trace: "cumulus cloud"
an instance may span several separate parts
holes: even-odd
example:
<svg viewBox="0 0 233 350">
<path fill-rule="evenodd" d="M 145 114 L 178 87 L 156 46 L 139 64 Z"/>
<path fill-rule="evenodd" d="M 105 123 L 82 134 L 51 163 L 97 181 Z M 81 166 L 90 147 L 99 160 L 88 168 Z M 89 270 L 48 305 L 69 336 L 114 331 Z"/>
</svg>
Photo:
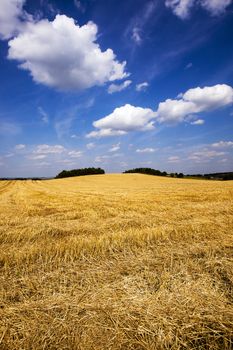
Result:
<svg viewBox="0 0 233 350">
<path fill-rule="evenodd" d="M 204 122 L 203 118 L 195 120 L 199 112 L 206 112 L 230 105 L 233 103 L 233 88 L 225 84 L 219 84 L 214 86 L 201 88 L 199 87 L 190 89 L 184 93 L 178 95 L 178 99 L 168 99 L 163 102 L 160 102 L 156 111 L 148 108 L 136 107 L 129 104 L 117 108 L 110 114 L 94 122 L 93 126 L 97 129 L 87 134 L 87 137 L 99 137 L 123 135 L 131 131 L 145 131 L 154 129 L 154 122 L 160 123 L 173 124 L 184 122 L 188 122 L 194 125 L 202 125 Z"/>
<path fill-rule="evenodd" d="M 219 84 L 209 87 L 199 88 L 201 87 L 190 89 L 182 95 L 183 100 L 192 102 L 197 106 L 198 112 L 216 109 L 233 103 L 233 88 L 225 84 Z"/>
<path fill-rule="evenodd" d="M 186 19 L 190 17 L 191 9 L 195 6 L 193 5 L 200 6 L 206 10 L 213 16 L 217 16 L 223 14 L 226 10 L 226 9 L 232 2 L 232 0 L 166 0 L 165 3 L 166 7 L 171 9 L 174 14 L 182 19 Z"/>
<path fill-rule="evenodd" d="M 22 144 L 18 144 L 15 146 L 15 150 L 22 150 L 26 148 L 26 145 Z"/>
<path fill-rule="evenodd" d="M 8 39 L 10 38 L 19 31 L 22 26 L 22 22 L 19 18 L 27 15 L 23 11 L 23 6 L 26 0 L 1 0 L 0 5 L 0 38 L 3 39 Z"/>
<path fill-rule="evenodd" d="M 141 91 L 145 91 L 149 85 L 147 82 L 142 82 L 144 83 L 140 83 L 136 85 L 136 91 L 139 91 L 137 92 Z"/>
<path fill-rule="evenodd" d="M 39 154 L 59 154 L 64 152 L 65 150 L 65 148 L 61 145 L 52 145 L 42 144 L 37 146 L 35 151 L 32 153 Z"/>
<path fill-rule="evenodd" d="M 102 51 L 97 41 L 97 35 L 98 29 L 95 23 L 90 22 L 80 27 L 73 19 L 63 15 L 57 15 L 53 21 L 42 19 L 36 22 L 35 20 L 20 22 L 22 24 L 16 36 L 8 42 L 9 46 L 8 58 L 20 62 L 19 68 L 29 71 L 34 81 L 61 90 L 81 90 L 96 86 L 104 85 L 105 83 L 126 78 L 128 75 L 125 71 L 126 62 L 118 62 L 113 51 L 109 47 L 106 51 Z M 22 6 L 23 2 L 18 0 L 10 0 L 10 4 L 17 3 L 15 18 L 22 13 Z M 8 39 L 10 35 L 4 35 L 4 38 Z M 4 10 L 1 4 L 0 9 Z"/>
<path fill-rule="evenodd" d="M 117 92 L 119 92 L 127 88 L 132 82 L 131 80 L 127 80 L 125 81 L 121 84 L 111 84 L 108 88 L 108 93 L 111 94 Z"/>
<path fill-rule="evenodd" d="M 142 130 L 142 131 L 146 130 L 150 130 L 154 128 L 153 123 L 154 122 L 150 120 L 155 117 L 155 113 L 151 109 L 147 108 L 136 107 L 129 104 L 124 105 L 124 106 L 117 108 L 110 114 L 101 119 L 97 120 L 92 125 L 100 131 L 95 131 L 90 134 L 89 133 L 89 137 L 97 135 L 95 133 L 99 136 L 103 136 L 122 135 L 130 131 Z"/>
<path fill-rule="evenodd" d="M 215 143 L 214 144 L 213 142 L 212 147 L 219 148 L 224 148 L 233 147 L 233 141 L 220 141 Z"/>
<path fill-rule="evenodd" d="M 175 123 L 184 121 L 189 116 L 198 113 L 216 109 L 225 106 L 229 105 L 233 103 L 233 89 L 229 86 L 225 84 L 219 84 L 214 86 L 201 88 L 200 87 L 194 88 L 189 90 L 183 94 L 179 94 L 180 99 L 176 99 L 174 100 L 168 99 L 164 102 L 160 102 L 157 112 L 158 116 L 158 120 L 161 122 Z"/>
<path fill-rule="evenodd" d="M 195 104 L 189 101 L 179 100 L 174 100 L 168 99 L 164 102 L 159 103 L 159 106 L 157 111 L 158 115 L 158 120 L 162 123 L 166 122 L 169 123 L 176 123 L 184 121 L 185 117 L 196 112 L 196 108 Z"/>
<path fill-rule="evenodd" d="M 155 149 L 153 148 L 146 148 L 142 149 L 137 149 L 136 152 L 139 153 L 151 153 L 155 152 Z"/>
</svg>

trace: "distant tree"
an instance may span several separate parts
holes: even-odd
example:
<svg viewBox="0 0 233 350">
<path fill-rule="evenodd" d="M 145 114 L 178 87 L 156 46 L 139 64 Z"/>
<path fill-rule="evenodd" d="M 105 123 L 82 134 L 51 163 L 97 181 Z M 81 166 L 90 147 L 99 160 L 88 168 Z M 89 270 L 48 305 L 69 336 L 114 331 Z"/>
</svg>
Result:
<svg viewBox="0 0 233 350">
<path fill-rule="evenodd" d="M 62 178 L 78 176 L 92 175 L 99 174 L 105 174 L 105 172 L 103 169 L 99 168 L 93 168 L 93 167 L 91 168 L 74 169 L 72 170 L 64 170 L 58 174 L 55 178 Z"/>
<path fill-rule="evenodd" d="M 183 178 L 184 176 L 184 174 L 182 173 L 180 173 L 178 174 L 177 175 L 178 178 Z"/>
<path fill-rule="evenodd" d="M 159 170 L 154 169 L 150 168 L 136 168 L 128 170 L 127 170 L 123 173 L 139 173 L 151 175 L 162 176 L 167 176 L 167 174 L 164 170 L 164 172 L 162 172 Z"/>
</svg>

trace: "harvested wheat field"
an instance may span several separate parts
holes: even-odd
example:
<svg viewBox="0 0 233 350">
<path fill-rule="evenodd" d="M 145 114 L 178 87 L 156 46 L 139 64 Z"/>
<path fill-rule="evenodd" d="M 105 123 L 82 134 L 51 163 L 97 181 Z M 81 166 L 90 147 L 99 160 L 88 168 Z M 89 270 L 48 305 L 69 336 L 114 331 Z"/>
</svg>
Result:
<svg viewBox="0 0 233 350">
<path fill-rule="evenodd" d="M 18 349 L 77 349 L 82 350 L 151 349 L 233 349 L 233 181 L 225 182 L 165 178 L 134 174 L 102 175 L 42 181 L 0 181 L 0 241 L 1 247 L 0 272 L 0 321 L 1 325 L 0 348 L 5 350 Z"/>
</svg>

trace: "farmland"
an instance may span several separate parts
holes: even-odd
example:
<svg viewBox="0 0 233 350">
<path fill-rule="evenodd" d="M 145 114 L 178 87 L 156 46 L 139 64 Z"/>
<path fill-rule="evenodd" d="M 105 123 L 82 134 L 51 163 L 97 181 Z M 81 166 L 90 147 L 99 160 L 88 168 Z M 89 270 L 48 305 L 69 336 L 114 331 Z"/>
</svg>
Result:
<svg viewBox="0 0 233 350">
<path fill-rule="evenodd" d="M 233 181 L 225 182 L 185 179 L 176 179 L 136 174 L 111 174 L 41 181 L 0 181 L 0 348 L 4 350 L 19 349 L 74 349 L 83 350 L 124 349 L 150 350 L 174 349 L 232 349 L 233 342 Z"/>
</svg>

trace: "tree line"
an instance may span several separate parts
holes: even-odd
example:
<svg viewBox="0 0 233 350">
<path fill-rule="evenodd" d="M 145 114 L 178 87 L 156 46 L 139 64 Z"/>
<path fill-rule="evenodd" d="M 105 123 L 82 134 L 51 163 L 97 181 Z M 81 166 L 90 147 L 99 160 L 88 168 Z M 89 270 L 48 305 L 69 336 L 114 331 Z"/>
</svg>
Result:
<svg viewBox="0 0 233 350">
<path fill-rule="evenodd" d="M 55 178 L 62 178 L 78 176 L 91 175 L 101 174 L 105 174 L 105 172 L 103 169 L 99 168 L 96 168 L 92 167 L 90 168 L 75 169 L 71 170 L 64 170 L 58 174 Z"/>
<path fill-rule="evenodd" d="M 162 171 L 150 168 L 136 168 L 128 170 L 127 170 L 122 173 L 139 173 L 151 175 L 158 176 L 168 176 L 172 177 L 183 178 L 184 176 L 184 174 L 182 173 L 173 173 L 169 174 L 165 171 Z"/>
</svg>

